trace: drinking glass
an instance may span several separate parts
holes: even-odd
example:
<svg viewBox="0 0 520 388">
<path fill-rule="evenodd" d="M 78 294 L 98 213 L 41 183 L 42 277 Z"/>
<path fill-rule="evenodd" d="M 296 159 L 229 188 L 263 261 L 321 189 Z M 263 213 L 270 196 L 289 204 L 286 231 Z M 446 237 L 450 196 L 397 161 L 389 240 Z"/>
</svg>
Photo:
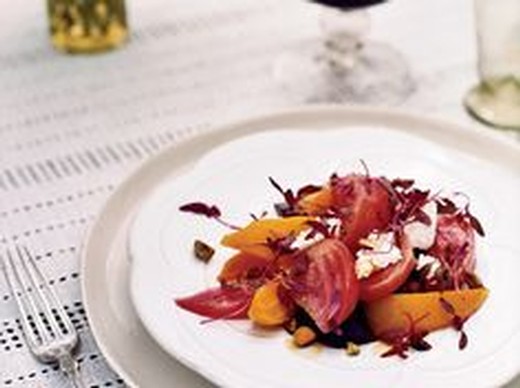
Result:
<svg viewBox="0 0 520 388">
<path fill-rule="evenodd" d="M 465 104 L 470 113 L 480 120 L 493 126 L 520 129 L 520 0 L 474 0 L 476 21 L 478 50 L 478 67 L 480 83 L 469 91 L 465 99 Z"/>
<path fill-rule="evenodd" d="M 370 19 L 367 7 L 385 1 L 383 0 L 313 0 L 320 8 L 320 24 L 322 35 L 319 43 L 306 45 L 283 55 L 276 63 L 276 75 L 280 82 L 284 83 L 287 89 L 309 102 L 347 102 L 386 105 L 398 104 L 407 98 L 416 87 L 406 60 L 397 50 L 386 44 L 367 40 L 370 27 Z"/>
<path fill-rule="evenodd" d="M 126 40 L 128 33 L 124 0 L 47 0 L 51 39 L 54 46 L 60 50 L 73 53 L 82 53 L 103 51 L 118 46 Z"/>
</svg>

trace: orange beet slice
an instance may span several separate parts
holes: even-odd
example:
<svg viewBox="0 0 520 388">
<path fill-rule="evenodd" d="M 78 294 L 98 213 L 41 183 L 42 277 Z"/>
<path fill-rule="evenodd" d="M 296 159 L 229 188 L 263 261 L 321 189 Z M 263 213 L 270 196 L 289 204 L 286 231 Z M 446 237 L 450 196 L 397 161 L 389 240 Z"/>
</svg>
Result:
<svg viewBox="0 0 520 388">
<path fill-rule="evenodd" d="M 252 271 L 260 272 L 266 268 L 272 260 L 270 259 L 241 252 L 239 252 L 226 261 L 218 277 L 219 282 L 223 284 L 238 282 L 248 277 Z"/>
<path fill-rule="evenodd" d="M 293 217 L 264 219 L 255 220 L 245 227 L 235 232 L 225 235 L 221 241 L 221 244 L 227 247 L 234 248 L 246 253 L 266 258 L 273 258 L 273 253 L 267 245 L 268 239 L 274 240 L 297 234 L 310 227 L 307 222 L 313 219 L 312 217 L 300 216 Z"/>
<path fill-rule="evenodd" d="M 264 326 L 274 326 L 281 325 L 290 318 L 290 313 L 291 309 L 287 306 L 279 299 L 278 292 L 279 283 L 275 281 L 270 281 L 256 290 L 247 314 L 250 320 L 259 325 Z"/>
<path fill-rule="evenodd" d="M 453 291 L 401 294 L 395 294 L 366 304 L 365 306 L 368 322 L 376 337 L 380 337 L 386 333 L 405 331 L 410 328 L 410 317 L 415 323 L 416 332 L 424 331 L 429 332 L 450 326 L 454 317 L 444 309 L 440 301 L 441 297 L 453 306 L 456 314 L 464 320 L 475 313 L 481 306 L 487 297 L 489 292 L 486 288 L 473 289 Z"/>
<path fill-rule="evenodd" d="M 332 203 L 332 192 L 330 187 L 325 187 L 318 191 L 305 196 L 299 200 L 297 206 L 299 210 L 307 214 L 312 215 L 319 215 L 324 213 L 331 207 Z"/>
</svg>

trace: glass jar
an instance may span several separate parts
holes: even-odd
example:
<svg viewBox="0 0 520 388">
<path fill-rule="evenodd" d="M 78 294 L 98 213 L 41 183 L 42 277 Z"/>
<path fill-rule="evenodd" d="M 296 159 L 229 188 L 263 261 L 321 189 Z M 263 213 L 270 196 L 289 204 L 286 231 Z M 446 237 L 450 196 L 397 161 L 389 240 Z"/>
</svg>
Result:
<svg viewBox="0 0 520 388">
<path fill-rule="evenodd" d="M 73 53 L 84 53 L 104 51 L 118 46 L 127 39 L 128 33 L 124 0 L 47 0 L 51 39 L 54 46 L 60 50 Z"/>
<path fill-rule="evenodd" d="M 473 88 L 466 97 L 465 104 L 469 111 L 479 119 L 494 126 L 520 129 L 520 0 L 474 0 L 475 4 L 478 50 L 478 68 L 480 79 L 480 84 Z"/>
</svg>

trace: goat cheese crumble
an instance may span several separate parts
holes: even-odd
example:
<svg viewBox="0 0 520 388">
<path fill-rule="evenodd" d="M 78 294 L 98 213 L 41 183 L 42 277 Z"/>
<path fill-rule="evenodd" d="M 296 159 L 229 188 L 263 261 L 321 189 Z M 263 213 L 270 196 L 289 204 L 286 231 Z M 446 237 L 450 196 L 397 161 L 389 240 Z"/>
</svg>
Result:
<svg viewBox="0 0 520 388">
<path fill-rule="evenodd" d="M 430 218 L 430 225 L 427 225 L 421 222 L 417 221 L 412 222 L 404 226 L 403 232 L 407 237 L 412 247 L 424 250 L 429 249 L 434 243 L 436 234 L 437 220 L 437 205 L 435 201 L 431 200 L 420 209 Z"/>
<path fill-rule="evenodd" d="M 366 238 L 361 240 L 360 243 L 367 248 L 360 249 L 356 254 L 357 258 L 355 265 L 356 274 L 358 279 L 368 278 L 373 272 L 387 267 L 392 264 L 396 263 L 403 259 L 401 251 L 395 244 L 395 238 L 393 233 L 377 233 L 373 232 Z"/>
</svg>

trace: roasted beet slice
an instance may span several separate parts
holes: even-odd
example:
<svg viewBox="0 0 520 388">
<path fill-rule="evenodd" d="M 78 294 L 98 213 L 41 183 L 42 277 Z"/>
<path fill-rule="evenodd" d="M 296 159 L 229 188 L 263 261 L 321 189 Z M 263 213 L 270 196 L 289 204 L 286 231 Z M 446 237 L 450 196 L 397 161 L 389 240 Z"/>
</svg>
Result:
<svg viewBox="0 0 520 388">
<path fill-rule="evenodd" d="M 371 232 L 375 230 L 381 231 L 387 228 L 391 221 L 393 213 L 393 207 L 390 195 L 381 178 L 374 178 L 363 175 L 352 174 L 342 178 L 332 177 L 331 184 L 333 200 L 333 206 L 341 221 L 341 238 L 352 252 L 356 252 L 360 247 L 359 240 L 365 237 Z"/>
<path fill-rule="evenodd" d="M 428 250 L 428 254 L 439 259 L 447 271 L 455 289 L 461 288 L 468 274 L 474 273 L 476 263 L 475 244 L 475 230 L 471 222 L 470 218 L 459 212 L 454 214 L 441 214 L 438 219 L 435 242 L 433 246 Z"/>
<path fill-rule="evenodd" d="M 175 303 L 180 307 L 191 312 L 213 319 L 236 319 L 247 318 L 247 311 L 252 299 L 253 291 L 242 287 L 217 287 L 209 289 L 188 297 L 175 299 Z"/>
<path fill-rule="evenodd" d="M 359 290 L 359 283 L 356 276 L 354 258 L 346 246 L 340 241 L 336 239 L 326 239 L 316 243 L 308 248 L 300 251 L 293 257 L 294 263 L 288 274 L 287 285 L 291 296 L 297 304 L 303 308 L 315 322 L 317 326 L 323 333 L 327 333 L 338 327 L 353 311 L 358 300 Z"/>
</svg>

